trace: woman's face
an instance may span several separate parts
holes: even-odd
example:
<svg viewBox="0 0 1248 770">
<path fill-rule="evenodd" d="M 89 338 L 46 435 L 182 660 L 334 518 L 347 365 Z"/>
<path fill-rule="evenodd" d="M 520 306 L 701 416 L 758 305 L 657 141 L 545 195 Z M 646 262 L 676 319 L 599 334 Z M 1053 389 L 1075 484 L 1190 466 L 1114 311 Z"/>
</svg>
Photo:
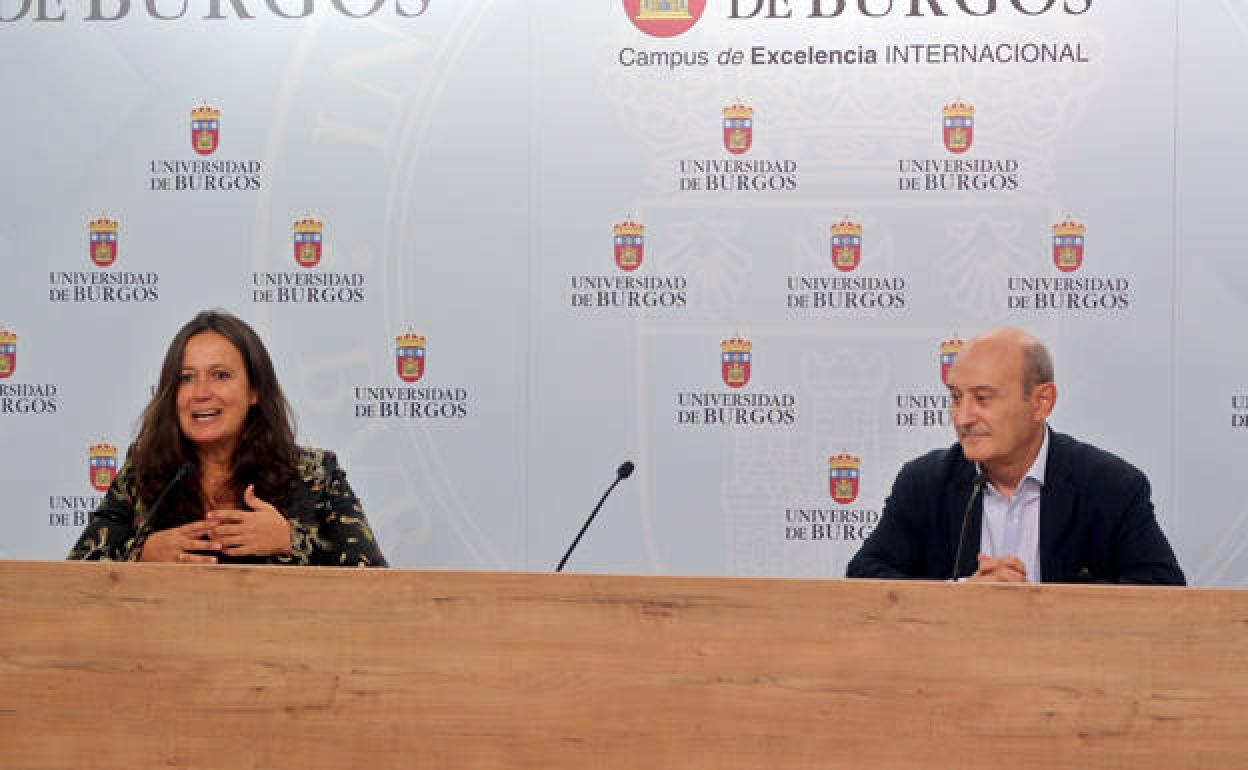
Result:
<svg viewBox="0 0 1248 770">
<path fill-rule="evenodd" d="M 182 432 L 201 451 L 232 453 L 242 430 L 249 408 L 257 402 L 257 397 L 249 382 L 241 354 L 227 338 L 215 332 L 202 332 L 189 338 L 184 351 L 176 399 L 178 421 Z"/>
</svg>

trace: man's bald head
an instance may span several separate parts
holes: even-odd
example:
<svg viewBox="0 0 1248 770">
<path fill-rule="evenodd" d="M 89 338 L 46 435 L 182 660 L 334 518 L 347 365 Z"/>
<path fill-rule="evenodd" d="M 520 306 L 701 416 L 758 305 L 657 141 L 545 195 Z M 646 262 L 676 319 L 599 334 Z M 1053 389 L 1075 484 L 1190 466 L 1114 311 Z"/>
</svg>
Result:
<svg viewBox="0 0 1248 770">
<path fill-rule="evenodd" d="M 968 354 L 998 357 L 1001 362 L 1008 366 L 1016 365 L 1021 376 L 1021 383 L 1024 395 L 1029 394 L 1037 385 L 1054 382 L 1054 368 L 1052 358 L 1046 346 L 1035 336 L 1017 327 L 1000 327 L 973 338 L 960 352 L 958 358 Z"/>
</svg>

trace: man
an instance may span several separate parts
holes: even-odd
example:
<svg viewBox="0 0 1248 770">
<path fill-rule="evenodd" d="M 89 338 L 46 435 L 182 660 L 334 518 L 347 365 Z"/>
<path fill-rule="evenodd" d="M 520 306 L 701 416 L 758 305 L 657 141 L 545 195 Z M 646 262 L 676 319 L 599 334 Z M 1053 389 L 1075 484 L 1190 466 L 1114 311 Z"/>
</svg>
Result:
<svg viewBox="0 0 1248 770">
<path fill-rule="evenodd" d="M 1185 578 L 1154 514 L 1148 481 L 1142 472 L 1116 456 L 1049 429 L 1046 422 L 1057 399 L 1051 356 L 1041 342 L 1021 330 L 1005 327 L 976 338 L 963 348 L 947 375 L 952 419 L 959 442 L 949 449 L 934 451 L 906 464 L 898 474 L 878 526 L 847 566 L 848 577 L 951 579 L 1005 582 L 1100 582 L 1184 585 Z M 962 555 L 955 571 L 955 553 Z"/>
</svg>

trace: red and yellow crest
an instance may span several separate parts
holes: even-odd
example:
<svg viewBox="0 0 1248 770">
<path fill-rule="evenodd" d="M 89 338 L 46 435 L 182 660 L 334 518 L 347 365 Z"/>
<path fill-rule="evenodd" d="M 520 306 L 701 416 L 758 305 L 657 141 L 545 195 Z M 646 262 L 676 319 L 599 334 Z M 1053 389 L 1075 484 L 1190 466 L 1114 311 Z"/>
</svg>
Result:
<svg viewBox="0 0 1248 770">
<path fill-rule="evenodd" d="M 942 383 L 947 384 L 947 380 L 949 369 L 954 363 L 964 344 L 963 340 L 955 336 L 954 338 L 942 341 L 940 348 L 940 371 Z"/>
<path fill-rule="evenodd" d="M 831 255 L 833 263 L 837 270 L 844 272 L 850 272 L 856 269 L 861 263 L 862 236 L 863 230 L 862 225 L 852 222 L 847 218 L 831 226 Z"/>
<path fill-rule="evenodd" d="M 1073 272 L 1079 269 L 1083 263 L 1086 227 L 1081 223 L 1068 219 L 1052 226 L 1053 260 L 1056 267 L 1063 272 Z"/>
<path fill-rule="evenodd" d="M 220 128 L 220 110 L 204 105 L 193 108 L 191 114 L 191 140 L 194 151 L 201 155 L 210 155 L 218 148 Z"/>
<path fill-rule="evenodd" d="M 89 222 L 89 254 L 93 263 L 100 267 L 109 267 L 116 261 L 118 254 L 118 221 L 103 216 Z"/>
<path fill-rule="evenodd" d="M 425 370 L 426 348 L 426 338 L 422 335 L 407 333 L 396 337 L 396 367 L 397 373 L 401 380 L 408 383 L 414 383 L 420 380 Z"/>
<path fill-rule="evenodd" d="M 838 504 L 849 504 L 855 501 L 859 492 L 861 458 L 845 453 L 830 456 L 828 461 L 829 471 L 829 491 L 831 496 Z"/>
<path fill-rule="evenodd" d="M 16 370 L 17 334 L 0 328 L 0 379 L 10 378 Z"/>
<path fill-rule="evenodd" d="M 90 482 L 93 488 L 101 492 L 106 492 L 116 477 L 118 452 L 115 446 L 105 443 L 100 443 L 89 446 L 89 472 Z"/>
<path fill-rule="evenodd" d="M 707 0 L 622 0 L 627 16 L 639 30 L 649 35 L 657 37 L 672 37 L 683 33 L 693 26 L 703 14 Z"/>
<path fill-rule="evenodd" d="M 302 267 L 309 268 L 317 266 L 322 258 L 323 228 L 323 222 L 312 218 L 305 218 L 294 222 L 293 229 L 293 242 L 294 256 L 296 263 Z"/>
<path fill-rule="evenodd" d="M 626 220 L 614 225 L 614 256 L 617 266 L 624 271 L 633 271 L 641 266 L 644 256 L 645 226 L 630 220 Z"/>
<path fill-rule="evenodd" d="M 754 109 L 744 104 L 736 103 L 723 108 L 723 142 L 726 149 L 732 154 L 745 154 L 752 145 L 752 124 Z"/>
<path fill-rule="evenodd" d="M 721 370 L 723 382 L 729 387 L 740 388 L 747 384 L 751 376 L 752 346 L 751 341 L 741 338 L 732 338 L 721 341 Z"/>
<path fill-rule="evenodd" d="M 945 146 L 949 152 L 960 154 L 965 152 L 971 148 L 974 136 L 974 121 L 975 109 L 972 105 L 960 102 L 955 102 L 944 106 L 943 111 L 943 137 Z"/>
</svg>

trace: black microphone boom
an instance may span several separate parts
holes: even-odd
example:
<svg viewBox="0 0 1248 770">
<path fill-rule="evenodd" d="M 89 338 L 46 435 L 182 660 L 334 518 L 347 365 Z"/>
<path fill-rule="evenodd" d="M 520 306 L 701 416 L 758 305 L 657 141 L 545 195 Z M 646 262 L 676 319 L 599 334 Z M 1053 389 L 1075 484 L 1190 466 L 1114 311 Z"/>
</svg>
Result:
<svg viewBox="0 0 1248 770">
<path fill-rule="evenodd" d="M 619 482 L 630 477 L 636 468 L 632 461 L 627 461 L 618 466 L 616 478 L 606 490 L 558 564 L 555 571 L 561 572 L 568 559 L 578 544 L 611 492 Z"/>
<path fill-rule="evenodd" d="M 135 542 L 141 542 L 150 531 L 161 505 L 169 494 L 184 478 L 195 470 L 195 464 L 190 461 L 179 466 L 174 476 L 165 486 L 155 500 L 141 529 L 136 535 Z"/>
<path fill-rule="evenodd" d="M 971 512 L 975 501 L 986 482 L 986 478 L 982 472 L 977 472 L 973 482 L 971 494 L 967 502 L 961 524 L 959 539 L 950 581 L 957 579 Z"/>
</svg>

